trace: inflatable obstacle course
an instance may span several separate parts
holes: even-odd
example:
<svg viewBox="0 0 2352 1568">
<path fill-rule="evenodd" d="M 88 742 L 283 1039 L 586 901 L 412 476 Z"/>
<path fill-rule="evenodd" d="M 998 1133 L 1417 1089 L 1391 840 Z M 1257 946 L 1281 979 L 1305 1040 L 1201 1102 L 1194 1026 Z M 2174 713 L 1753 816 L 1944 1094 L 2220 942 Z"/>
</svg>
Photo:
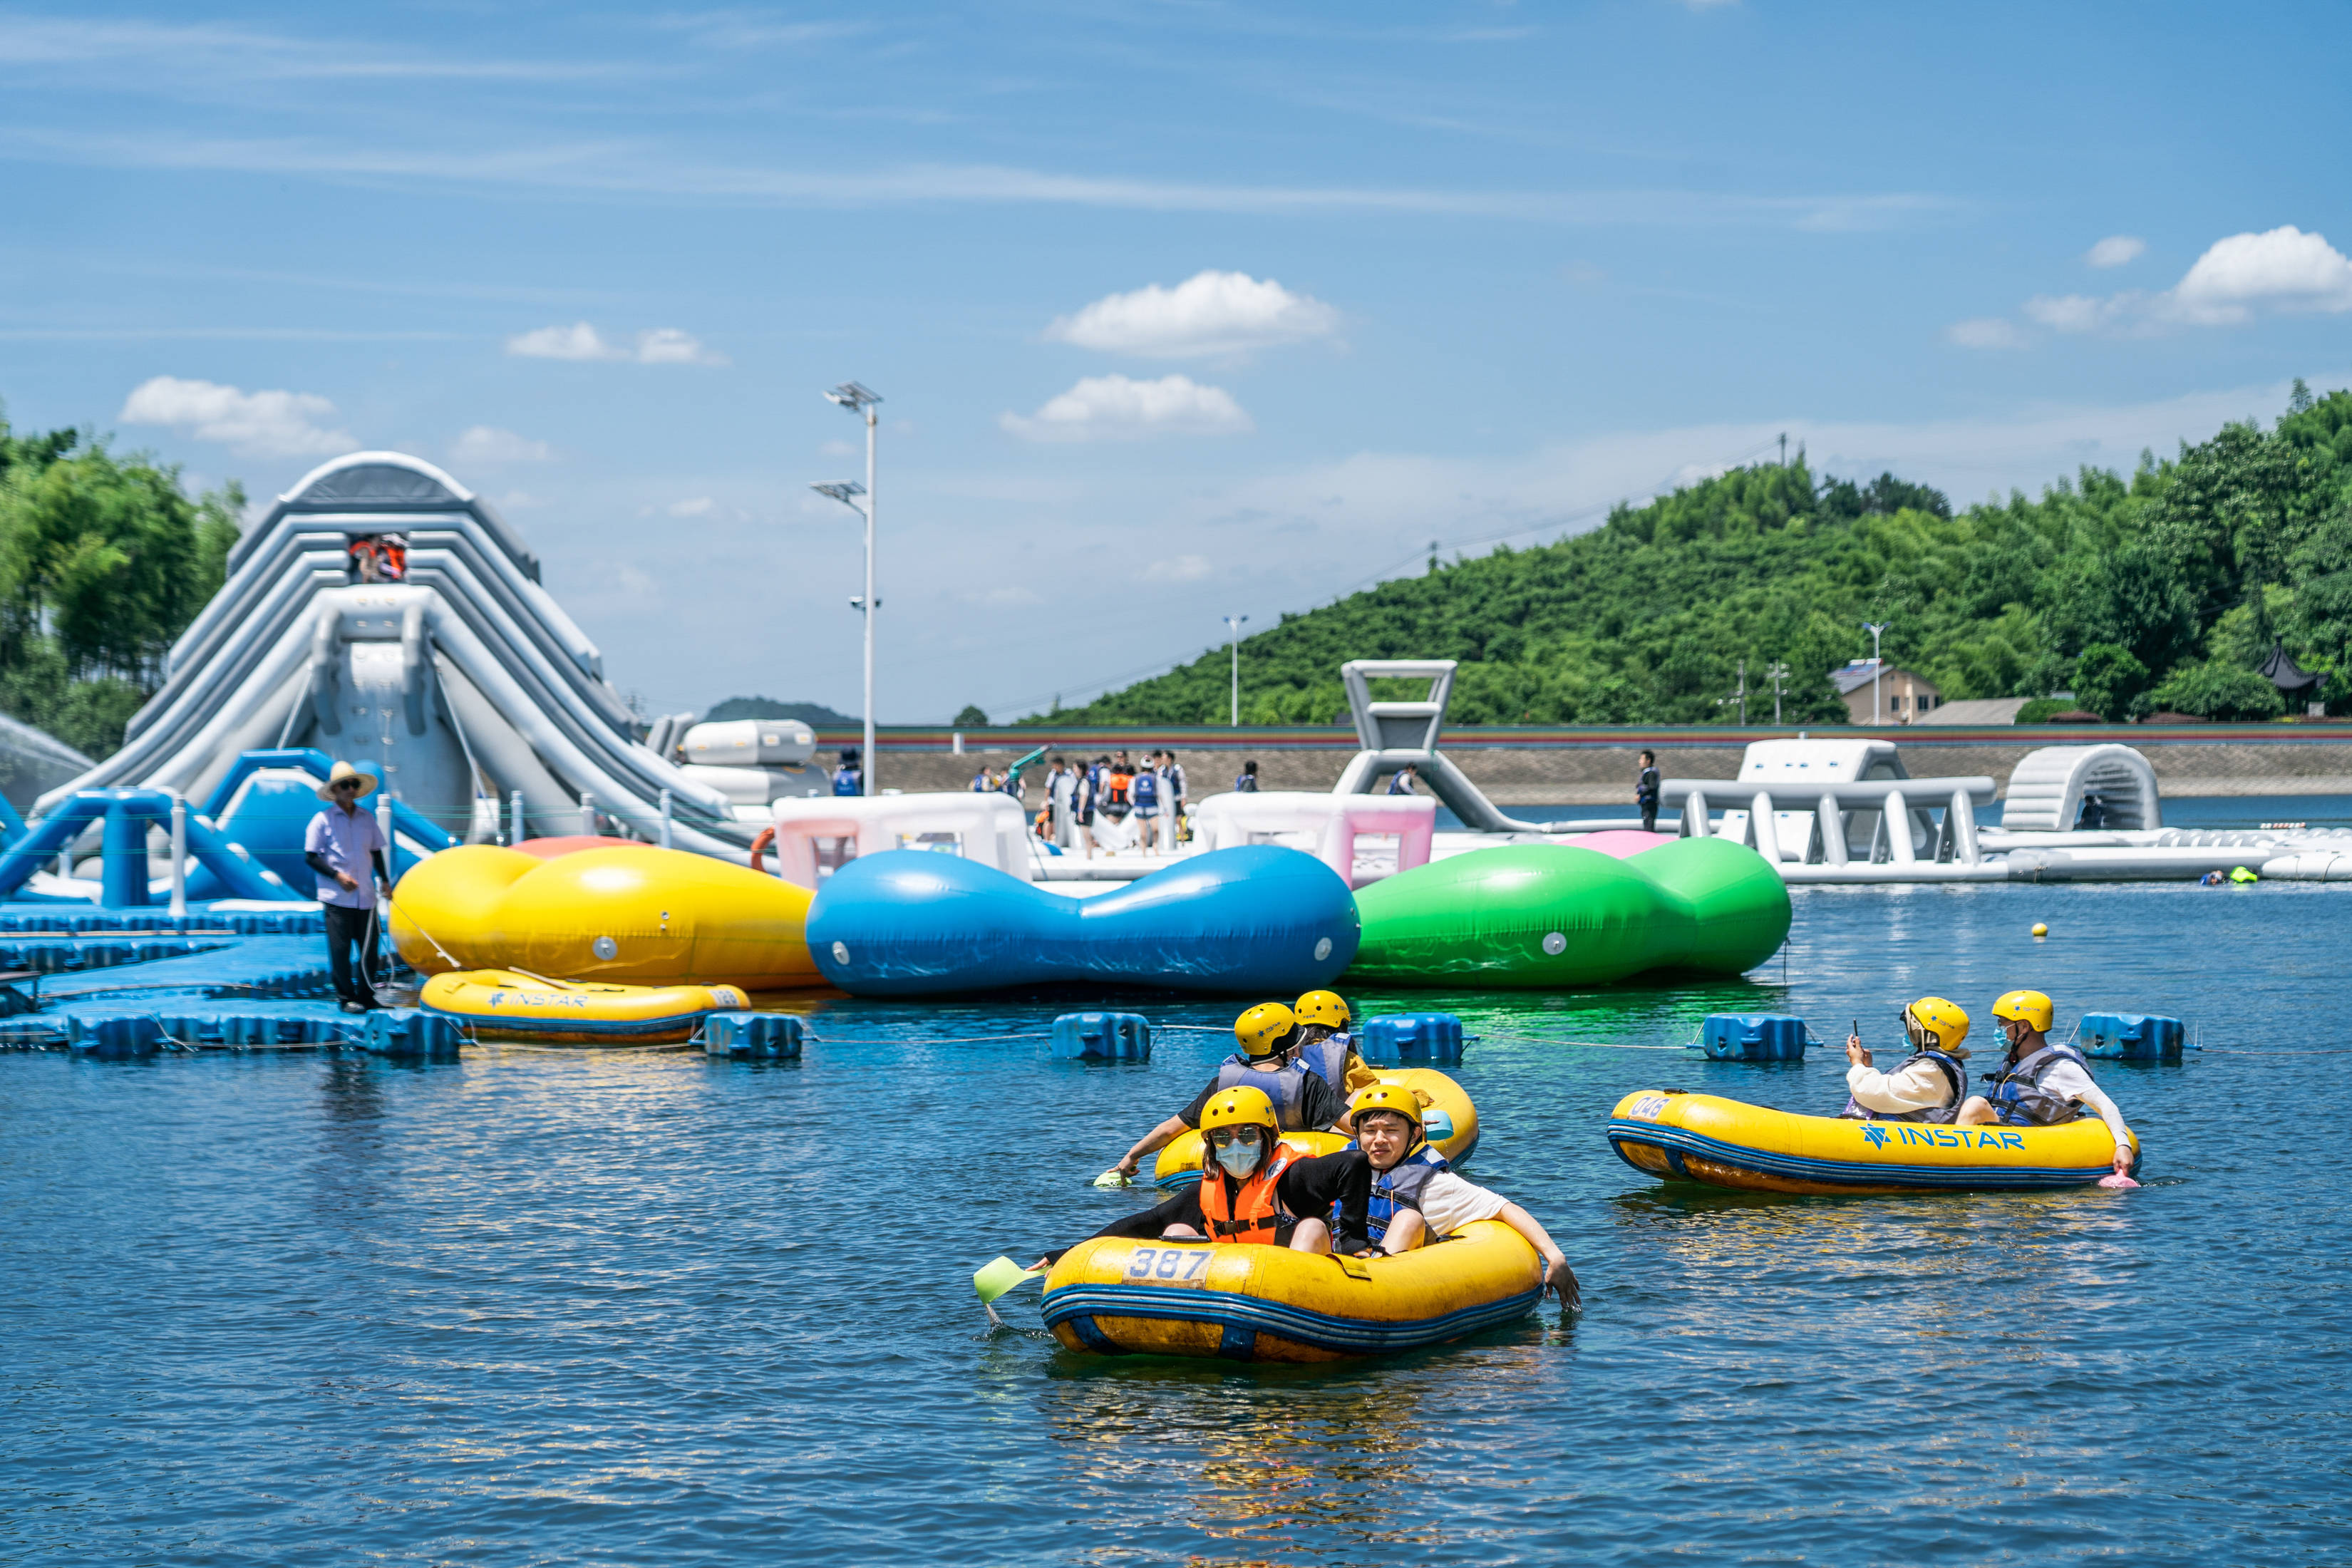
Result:
<svg viewBox="0 0 2352 1568">
<path fill-rule="evenodd" d="M 1786 937 L 1791 915 L 1787 889 L 1771 867 L 1744 847 L 1710 838 L 1673 840 L 1624 858 L 1576 846 L 1523 845 L 1473 851 L 1391 877 L 1357 893 L 1363 936 L 1349 976 L 1350 983 L 1511 988 L 1561 988 L 1610 984 L 1658 969 L 1738 974 L 1769 958 Z"/>
<path fill-rule="evenodd" d="M 1065 982 L 1230 993 L 1294 994 L 1333 984 L 1358 952 L 1357 908 L 1344 879 L 1312 856 L 1278 847 L 1253 846 L 1192 856 L 1112 892 L 1081 900 L 1046 891 L 975 860 L 917 850 L 892 850 L 852 860 L 825 880 L 808 913 L 808 945 L 825 980 L 856 995 L 891 996 L 956 994 Z"/>
</svg>

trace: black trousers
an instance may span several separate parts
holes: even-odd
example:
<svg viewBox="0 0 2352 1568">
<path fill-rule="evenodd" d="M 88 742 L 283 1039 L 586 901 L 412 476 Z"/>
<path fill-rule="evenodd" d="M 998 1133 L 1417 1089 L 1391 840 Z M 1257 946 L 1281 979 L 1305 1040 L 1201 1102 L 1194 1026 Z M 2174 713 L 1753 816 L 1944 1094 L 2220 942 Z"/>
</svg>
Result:
<svg viewBox="0 0 2352 1568">
<path fill-rule="evenodd" d="M 1658 806 L 1655 801 L 1645 801 L 1641 804 L 1643 831 L 1654 833 Z"/>
<path fill-rule="evenodd" d="M 334 904 L 322 905 L 333 989 L 342 1000 L 370 1006 L 378 1005 L 373 990 L 378 979 L 378 909 L 352 909 Z M 354 983 L 351 951 L 355 945 L 359 951 L 359 980 Z"/>
</svg>

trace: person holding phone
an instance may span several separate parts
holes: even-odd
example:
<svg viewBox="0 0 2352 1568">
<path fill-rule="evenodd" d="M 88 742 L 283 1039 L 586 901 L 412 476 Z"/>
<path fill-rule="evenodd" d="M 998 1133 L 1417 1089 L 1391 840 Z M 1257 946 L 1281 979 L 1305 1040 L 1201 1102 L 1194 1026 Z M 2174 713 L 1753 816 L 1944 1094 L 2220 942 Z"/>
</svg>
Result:
<svg viewBox="0 0 2352 1568">
<path fill-rule="evenodd" d="M 1847 1043 L 1849 1100 L 1841 1115 L 1849 1118 L 1948 1124 L 1953 1121 L 1966 1096 L 1968 1079 L 1964 1042 L 1971 1024 L 1966 1012 L 1946 998 L 1930 996 L 1918 999 L 1905 1009 L 1901 1018 L 1913 1053 L 1889 1071 L 1876 1070 L 1870 1052 L 1862 1046 L 1856 1023 Z"/>
</svg>

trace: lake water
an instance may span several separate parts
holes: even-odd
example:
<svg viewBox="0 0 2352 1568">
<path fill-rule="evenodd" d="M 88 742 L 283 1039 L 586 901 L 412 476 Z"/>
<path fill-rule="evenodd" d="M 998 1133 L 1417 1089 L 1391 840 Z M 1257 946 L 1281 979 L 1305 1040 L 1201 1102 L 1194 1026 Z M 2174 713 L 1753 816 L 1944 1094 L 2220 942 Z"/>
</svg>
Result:
<svg viewBox="0 0 2352 1568">
<path fill-rule="evenodd" d="M 2323 1115 L 2352 1088 L 2332 1002 L 2352 963 L 2352 887 L 2267 885 L 1801 889 L 1790 953 L 1747 983 L 1544 997 L 1360 995 L 1374 1010 L 1453 1005 L 1482 1037 L 1461 1072 L 1486 1129 L 1471 1173 L 1544 1218 L 1582 1277 L 1587 1306 L 1402 1360 L 1307 1369 L 1082 1357 L 1039 1338 L 1034 1285 L 992 1332 L 967 1276 L 1000 1250 L 1026 1259 L 1147 1199 L 1086 1184 L 1197 1084 L 1219 1051 L 1214 1032 L 1162 1032 L 1150 1065 L 1098 1068 L 1041 1061 L 1032 1034 L 1064 1003 L 821 1006 L 801 1064 L 496 1051 L 437 1068 L 299 1057 L 105 1063 L 0 1056 L 0 1563 L 1122 1563 L 2342 1562 L 2352 1556 L 2345 1446 L 2352 1432 L 2344 1158 Z M 1839 1054 L 1780 1068 L 1709 1063 L 1676 1051 L 1706 1011 L 1784 1008 L 1891 1047 L 1902 1001 L 1939 991 L 1969 1007 L 1987 1047 L 1992 995 L 2030 983 L 2061 1005 L 2181 1013 L 2206 1047 L 2179 1068 L 2099 1068 L 2147 1145 L 2143 1191 L 1786 1200 L 1665 1187 L 1618 1163 L 1600 1130 L 1623 1091 L 1667 1083 L 1829 1113 L 1843 1098 Z M 1228 1023 L 1230 1004 L 1145 1002 L 1162 1026 Z"/>
</svg>

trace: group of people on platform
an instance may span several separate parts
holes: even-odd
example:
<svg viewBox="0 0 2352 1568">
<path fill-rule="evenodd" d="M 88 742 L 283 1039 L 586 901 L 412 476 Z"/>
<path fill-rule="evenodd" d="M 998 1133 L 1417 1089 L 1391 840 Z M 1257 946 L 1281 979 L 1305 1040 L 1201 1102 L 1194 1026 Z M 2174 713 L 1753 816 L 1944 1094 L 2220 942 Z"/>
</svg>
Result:
<svg viewBox="0 0 2352 1568">
<path fill-rule="evenodd" d="M 1997 1070 L 1984 1077 L 1985 1092 L 1969 1094 L 1966 1046 L 1971 1020 L 1960 1006 L 1942 997 L 1924 996 L 1905 1008 L 1901 1017 L 1912 1054 L 1888 1070 L 1879 1071 L 1856 1033 L 1847 1040 L 1849 1101 L 1842 1114 L 1851 1118 L 1957 1125 L 2047 1126 L 2074 1121 L 2087 1109 L 2104 1121 L 2115 1141 L 2114 1174 L 2127 1179 L 2136 1157 L 2121 1111 L 2093 1079 L 2086 1057 L 2074 1047 L 2046 1038 L 2054 1018 L 2054 1002 L 2044 993 L 2021 988 L 1997 998 L 1991 1011 L 2007 1041 L 2007 1052 Z"/>
<path fill-rule="evenodd" d="M 1339 994 L 1325 990 L 1307 993 L 1294 1004 L 1265 1003 L 1243 1012 L 1234 1026 L 1238 1049 L 1188 1104 L 1147 1132 L 1105 1176 L 1134 1177 L 1143 1158 L 1192 1129 L 1203 1134 L 1202 1179 L 1196 1187 L 1102 1227 L 1095 1236 L 1259 1244 L 1363 1258 L 1402 1253 L 1440 1239 L 1477 1220 L 1499 1220 L 1524 1237 L 1544 1260 L 1544 1287 L 1572 1307 L 1579 1300 L 1578 1281 L 1559 1247 L 1528 1210 L 1455 1174 L 1425 1136 L 1423 1097 L 1409 1087 L 1382 1081 L 1353 1047 L 1350 1009 Z M 1337 1131 L 1353 1141 L 1339 1152 L 1317 1156 L 1283 1135 L 1307 1130 Z M 1057 1249 L 1035 1265 L 1045 1268 L 1062 1256 Z"/>
<path fill-rule="evenodd" d="M 1172 749 L 1147 751 L 1139 764 L 1124 748 L 1091 760 L 1052 757 L 1046 777 L 1046 800 L 1035 821 L 1039 836 L 1077 849 L 1090 859 L 1098 846 L 1109 854 L 1132 843 L 1147 858 L 1160 849 L 1172 850 L 1188 834 L 1188 782 Z"/>
</svg>

